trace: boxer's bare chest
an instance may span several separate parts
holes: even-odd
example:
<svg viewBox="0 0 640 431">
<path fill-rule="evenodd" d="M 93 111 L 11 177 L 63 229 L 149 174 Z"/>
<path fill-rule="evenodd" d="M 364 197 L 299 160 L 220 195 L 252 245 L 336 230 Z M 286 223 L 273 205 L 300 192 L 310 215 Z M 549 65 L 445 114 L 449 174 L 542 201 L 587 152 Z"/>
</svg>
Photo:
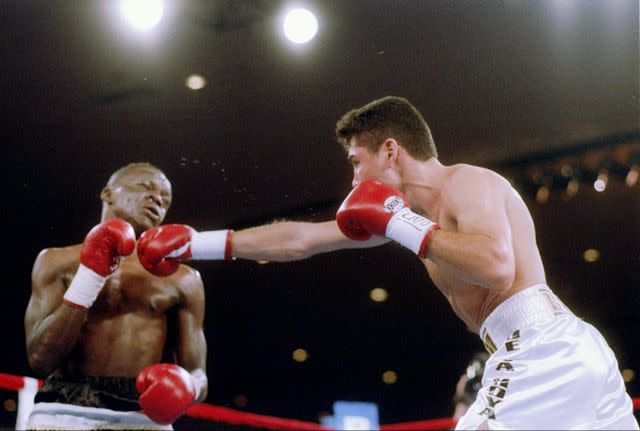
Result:
<svg viewBox="0 0 640 431">
<path fill-rule="evenodd" d="M 461 279 L 454 274 L 429 259 L 421 259 L 432 281 L 448 300 L 457 316 L 463 320 L 471 330 L 477 331 L 477 328 L 482 306 L 487 297 L 487 289 L 475 285 L 467 282 Z M 457 222 L 443 211 L 438 218 L 438 222 L 442 229 L 448 232 L 457 232 Z"/>
<path fill-rule="evenodd" d="M 157 277 L 150 274 L 140 265 L 135 256 L 129 256 L 121 263 L 119 267 L 107 280 L 90 311 L 91 317 L 113 317 L 130 313 L 140 313 L 148 315 L 159 315 L 166 314 L 168 310 L 177 305 L 181 299 L 181 294 L 179 286 L 172 277 Z M 74 276 L 70 273 L 69 279 Z"/>
</svg>

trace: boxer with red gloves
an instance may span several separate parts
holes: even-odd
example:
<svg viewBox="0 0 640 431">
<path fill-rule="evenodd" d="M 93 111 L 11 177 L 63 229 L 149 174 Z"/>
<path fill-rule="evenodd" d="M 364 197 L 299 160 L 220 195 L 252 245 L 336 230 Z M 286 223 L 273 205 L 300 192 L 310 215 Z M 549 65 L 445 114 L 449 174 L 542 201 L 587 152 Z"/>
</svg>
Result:
<svg viewBox="0 0 640 431">
<path fill-rule="evenodd" d="M 394 240 L 423 258 L 425 257 L 427 243 L 432 233 L 441 228 L 438 224 L 412 211 L 408 207 L 407 200 L 401 192 L 391 186 L 385 185 L 375 180 L 367 180 L 357 185 L 346 198 L 338 210 L 336 218 L 339 228 L 349 238 L 362 241 L 370 239 L 372 235 L 380 235 Z"/>
<path fill-rule="evenodd" d="M 484 380 L 492 382 L 507 382 L 516 375 L 518 385 L 502 385 L 497 396 L 495 386 L 481 389 L 476 401 L 459 423 L 460 429 L 502 429 L 583 428 L 639 429 L 613 353 L 597 330 L 576 317 L 561 303 L 546 283 L 545 271 L 536 242 L 534 223 L 524 201 L 505 179 L 491 170 L 465 164 L 447 166 L 440 163 L 430 129 L 419 111 L 405 98 L 388 96 L 349 111 L 336 123 L 336 136 L 346 151 L 353 170 L 353 190 L 346 198 L 333 221 L 321 223 L 282 222 L 236 231 L 233 237 L 233 257 L 277 261 L 295 260 L 340 249 L 376 246 L 391 239 L 403 245 L 419 256 L 432 281 L 443 293 L 456 313 L 470 330 L 479 334 L 491 356 L 488 362 L 501 365 L 485 370 Z M 163 232 L 156 228 L 141 256 L 146 268 L 161 273 L 171 272 L 176 264 L 169 259 L 185 260 L 196 256 L 194 232 L 184 227 Z M 567 383 L 565 369 L 578 370 L 578 377 Z M 224 241 L 218 240 L 215 248 L 220 259 Z M 597 357 L 583 352 L 602 352 Z M 570 353 L 558 357 L 558 351 Z"/>
<path fill-rule="evenodd" d="M 133 163 L 117 169 L 101 191 L 102 211 L 100 223 L 87 234 L 84 243 L 45 249 L 37 256 L 32 273 L 32 291 L 25 317 L 26 343 L 29 363 L 35 373 L 46 378 L 26 425 L 30 429 L 172 429 L 170 423 L 186 411 L 189 406 L 205 399 L 208 388 L 206 374 L 206 342 L 203 331 L 204 311 L 204 287 L 199 273 L 186 265 L 178 265 L 170 276 L 160 278 L 148 273 L 134 253 L 135 236 L 162 224 L 172 199 L 171 185 L 162 171 L 149 163 Z M 168 358 L 174 358 L 175 364 L 158 364 Z"/>
</svg>

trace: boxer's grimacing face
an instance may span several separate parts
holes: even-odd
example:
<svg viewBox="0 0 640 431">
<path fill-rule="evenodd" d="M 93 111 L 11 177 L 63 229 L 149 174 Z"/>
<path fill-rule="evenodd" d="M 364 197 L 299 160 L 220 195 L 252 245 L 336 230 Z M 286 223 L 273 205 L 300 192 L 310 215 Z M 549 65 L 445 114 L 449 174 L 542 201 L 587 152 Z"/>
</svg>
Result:
<svg viewBox="0 0 640 431">
<path fill-rule="evenodd" d="M 138 235 L 143 231 L 159 225 L 164 221 L 172 199 L 171 184 L 162 172 L 154 169 L 142 167 L 133 169 L 121 177 L 113 186 L 105 188 L 103 192 L 103 200 L 109 204 L 112 214 L 131 223 Z"/>
</svg>

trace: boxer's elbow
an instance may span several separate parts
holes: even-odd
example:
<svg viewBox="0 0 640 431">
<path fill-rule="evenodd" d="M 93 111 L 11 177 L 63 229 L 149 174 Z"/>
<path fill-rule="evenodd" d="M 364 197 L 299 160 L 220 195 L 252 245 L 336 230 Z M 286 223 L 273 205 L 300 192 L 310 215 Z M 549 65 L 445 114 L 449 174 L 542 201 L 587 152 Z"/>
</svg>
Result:
<svg viewBox="0 0 640 431">
<path fill-rule="evenodd" d="M 36 374 L 40 376 L 47 376 L 51 374 L 55 369 L 57 364 L 55 364 L 50 355 L 45 352 L 31 349 L 28 353 L 28 361 L 29 365 L 34 372 Z"/>
<path fill-rule="evenodd" d="M 515 260 L 513 250 L 507 243 L 497 243 L 491 252 L 490 260 L 485 267 L 487 270 L 487 286 L 493 290 L 500 291 L 507 291 L 512 285 L 515 278 Z"/>
<path fill-rule="evenodd" d="M 27 357 L 29 365 L 36 374 L 43 376 L 47 376 L 56 370 L 66 355 L 64 347 L 55 341 L 60 341 L 60 337 L 52 336 L 45 334 L 39 334 L 39 336 L 35 336 L 29 339 L 27 343 Z"/>
</svg>

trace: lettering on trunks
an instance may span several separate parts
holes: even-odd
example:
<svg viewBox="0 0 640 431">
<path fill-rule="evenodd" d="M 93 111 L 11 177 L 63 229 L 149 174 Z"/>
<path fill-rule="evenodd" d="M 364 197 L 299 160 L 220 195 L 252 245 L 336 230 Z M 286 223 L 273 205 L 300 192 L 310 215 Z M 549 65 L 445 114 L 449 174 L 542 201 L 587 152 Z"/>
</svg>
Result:
<svg viewBox="0 0 640 431">
<path fill-rule="evenodd" d="M 482 332 L 481 337 L 482 341 L 488 353 L 492 354 L 496 352 L 497 351 L 497 347 L 495 343 L 490 336 L 488 332 L 485 327 Z"/>
<path fill-rule="evenodd" d="M 514 369 L 511 363 L 512 360 L 510 359 L 504 359 L 497 365 L 496 370 L 497 371 L 503 370 L 510 371 L 514 371 Z"/>
<path fill-rule="evenodd" d="M 486 396 L 487 405 L 480 413 L 480 415 L 484 415 L 491 419 L 495 419 L 495 408 L 498 404 L 502 402 L 506 394 L 508 385 L 510 380 L 506 378 L 497 378 L 493 380 L 493 384 L 490 386 Z"/>
<path fill-rule="evenodd" d="M 507 351 L 513 351 L 518 350 L 520 349 L 519 342 L 518 344 L 520 337 L 520 332 L 521 331 L 517 330 L 513 332 L 513 333 L 505 342 L 505 344 Z"/>
</svg>

